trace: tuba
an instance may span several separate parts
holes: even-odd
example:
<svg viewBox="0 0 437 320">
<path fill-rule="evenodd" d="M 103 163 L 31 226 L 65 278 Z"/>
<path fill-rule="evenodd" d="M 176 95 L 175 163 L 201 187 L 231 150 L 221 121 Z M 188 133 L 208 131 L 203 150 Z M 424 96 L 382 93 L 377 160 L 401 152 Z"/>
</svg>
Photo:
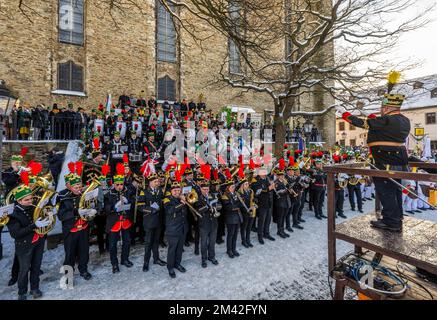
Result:
<svg viewBox="0 0 437 320">
<path fill-rule="evenodd" d="M 9 216 L 7 215 L 3 216 L 5 217 L 0 217 L 0 228 L 6 226 L 9 221 Z"/>
<path fill-rule="evenodd" d="M 40 228 L 35 229 L 35 232 L 40 235 L 45 235 L 49 233 L 54 227 L 56 223 L 56 218 L 53 212 L 54 207 L 48 203 L 55 192 L 54 190 L 47 189 L 42 195 L 39 199 L 34 211 L 33 218 L 34 222 L 40 218 L 44 219 L 48 218 L 50 220 L 50 224 L 46 227 Z"/>
<path fill-rule="evenodd" d="M 356 186 L 360 181 L 357 177 L 353 176 L 350 176 L 348 180 L 348 184 L 352 186 Z"/>
<path fill-rule="evenodd" d="M 348 177 L 347 175 L 342 173 L 338 175 L 338 184 L 341 189 L 347 188 L 346 187 L 348 184 Z"/>
<path fill-rule="evenodd" d="M 79 209 L 98 209 L 98 189 L 101 185 L 101 184 L 98 180 L 94 179 L 93 180 L 87 187 L 82 194 L 79 203 Z M 94 216 L 90 217 L 84 218 L 84 220 L 89 221 L 93 220 Z"/>
</svg>

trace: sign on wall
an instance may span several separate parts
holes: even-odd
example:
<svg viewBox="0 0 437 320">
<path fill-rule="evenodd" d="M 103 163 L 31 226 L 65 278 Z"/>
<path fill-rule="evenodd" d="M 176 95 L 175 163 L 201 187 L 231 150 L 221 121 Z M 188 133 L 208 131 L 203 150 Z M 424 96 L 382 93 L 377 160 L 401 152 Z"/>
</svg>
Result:
<svg viewBox="0 0 437 320">
<path fill-rule="evenodd" d="M 418 137 L 423 137 L 425 134 L 425 129 L 423 128 L 415 128 L 415 136 Z"/>
</svg>

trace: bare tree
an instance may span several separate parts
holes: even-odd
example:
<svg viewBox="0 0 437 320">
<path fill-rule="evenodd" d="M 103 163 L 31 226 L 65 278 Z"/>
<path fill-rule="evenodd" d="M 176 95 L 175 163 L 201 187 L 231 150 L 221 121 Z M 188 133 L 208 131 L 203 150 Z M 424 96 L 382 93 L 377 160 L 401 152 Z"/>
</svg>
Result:
<svg viewBox="0 0 437 320">
<path fill-rule="evenodd" d="M 331 1 L 313 0 L 280 0 L 274 1 L 252 0 L 186 0 L 182 1 L 162 0 L 164 2 L 183 8 L 227 37 L 237 46 L 242 62 L 242 67 L 238 74 L 229 73 L 229 56 L 223 59 L 219 76 L 219 80 L 242 91 L 252 91 L 271 96 L 275 112 L 276 152 L 277 156 L 282 153 L 281 147 L 285 141 L 285 121 L 291 117 L 298 116 L 308 117 L 324 115 L 336 107 L 342 106 L 347 109 L 356 108 L 350 101 L 365 98 L 365 88 L 373 88 L 385 78 L 389 70 L 394 69 L 402 70 L 414 66 L 409 62 L 395 62 L 387 60 L 384 56 L 395 47 L 400 37 L 407 32 L 418 29 L 428 23 L 428 14 L 434 9 L 434 5 L 420 6 L 418 0 L 335 0 Z M 310 95 L 320 105 L 320 111 L 299 110 L 299 99 Z M 194 35 L 193 22 L 187 23 L 182 19 L 175 17 L 180 25 Z M 410 13 L 412 8 L 416 9 L 414 14 Z M 325 101 L 333 101 L 329 105 Z"/>
<path fill-rule="evenodd" d="M 401 35 L 426 25 L 434 8 L 433 4 L 424 5 L 423 1 L 415 0 L 204 0 L 160 0 L 172 16 L 177 30 L 185 30 L 200 46 L 206 37 L 197 30 L 199 22 L 210 26 L 212 31 L 229 39 L 230 43 L 238 49 L 238 59 L 241 65 L 233 74 L 229 67 L 234 61 L 228 56 L 224 57 L 216 80 L 244 92 L 254 92 L 271 97 L 275 113 L 274 122 L 276 133 L 276 154 L 280 156 L 285 138 L 285 122 L 291 117 L 310 117 L 324 115 L 341 105 L 346 109 L 356 108 L 352 101 L 366 98 L 366 88 L 374 88 L 385 78 L 388 71 L 392 69 L 402 70 L 414 66 L 410 61 L 394 63 L 384 56 L 395 47 Z M 96 5 L 106 5 L 111 13 L 134 8 L 143 12 L 148 0 L 95 0 Z M 311 98 L 319 110 L 301 110 L 301 100 Z M 21 9 L 30 0 L 20 0 Z"/>
</svg>

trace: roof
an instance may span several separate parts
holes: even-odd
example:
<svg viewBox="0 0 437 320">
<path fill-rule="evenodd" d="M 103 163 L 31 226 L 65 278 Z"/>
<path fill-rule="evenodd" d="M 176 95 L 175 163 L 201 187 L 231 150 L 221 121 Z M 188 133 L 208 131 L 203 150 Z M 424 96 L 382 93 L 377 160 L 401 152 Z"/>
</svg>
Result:
<svg viewBox="0 0 437 320">
<path fill-rule="evenodd" d="M 431 92 L 437 89 L 437 74 L 427 76 L 408 80 L 395 86 L 392 93 L 399 93 L 404 94 L 406 98 L 402 106 L 401 110 L 407 110 L 433 107 L 437 107 L 437 96 L 434 98 L 431 97 Z M 369 91 L 373 93 L 367 94 L 368 99 L 362 99 L 355 102 L 361 101 L 364 105 L 362 113 L 359 111 L 348 111 L 358 115 L 364 113 L 367 115 L 371 113 L 379 112 L 381 104 L 382 97 L 378 95 L 378 91 L 387 89 L 385 87 L 378 87 Z M 414 85 L 419 82 L 423 84 L 422 88 L 415 89 Z M 345 110 L 341 107 L 337 109 L 338 113 L 341 113 Z"/>
</svg>

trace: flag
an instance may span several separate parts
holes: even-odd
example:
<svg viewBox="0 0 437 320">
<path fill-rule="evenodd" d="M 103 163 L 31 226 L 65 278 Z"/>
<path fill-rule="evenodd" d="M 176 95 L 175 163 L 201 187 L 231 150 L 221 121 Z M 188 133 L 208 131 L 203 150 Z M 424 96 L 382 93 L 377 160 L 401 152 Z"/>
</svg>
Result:
<svg viewBox="0 0 437 320">
<path fill-rule="evenodd" d="M 111 109 L 112 104 L 112 100 L 111 95 L 109 92 L 106 99 L 106 111 L 109 113 Z"/>
<path fill-rule="evenodd" d="M 298 151 L 299 150 L 300 150 L 304 151 L 305 149 L 305 144 L 302 138 L 303 137 L 299 137 Z"/>
</svg>

